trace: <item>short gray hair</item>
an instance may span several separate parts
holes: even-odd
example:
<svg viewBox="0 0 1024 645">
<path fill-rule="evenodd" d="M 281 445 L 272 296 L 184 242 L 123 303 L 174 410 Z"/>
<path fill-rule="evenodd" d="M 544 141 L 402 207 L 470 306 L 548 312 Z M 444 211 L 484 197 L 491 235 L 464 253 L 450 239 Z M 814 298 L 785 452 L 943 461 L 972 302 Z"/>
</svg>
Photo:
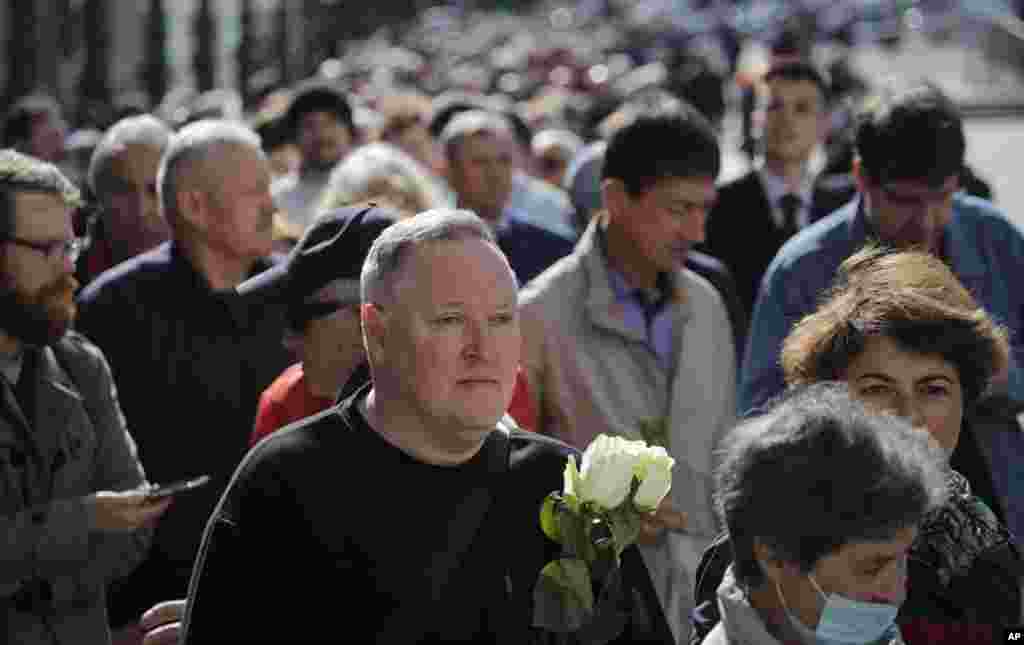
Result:
<svg viewBox="0 0 1024 645">
<path fill-rule="evenodd" d="M 943 451 L 929 434 L 892 415 L 872 412 L 853 397 L 845 383 L 824 382 L 788 391 L 764 416 L 756 417 L 734 428 L 724 441 L 716 476 L 715 507 L 730 536 L 737 580 L 750 587 L 758 587 L 765 579 L 755 553 L 756 542 L 765 545 L 777 559 L 798 565 L 804 573 L 811 571 L 820 559 L 854 542 L 893 540 L 898 530 L 917 526 L 929 512 L 945 503 L 950 472 Z"/>
<path fill-rule="evenodd" d="M 376 198 L 372 190 L 375 181 L 390 181 L 412 201 L 421 205 L 412 212 L 424 211 L 442 206 L 445 200 L 430 173 L 417 161 L 397 147 L 388 143 L 374 142 L 356 148 L 334 167 L 322 194 L 318 211 L 322 212 Z"/>
<path fill-rule="evenodd" d="M 150 145 L 163 151 L 173 135 L 173 130 L 159 118 L 149 114 L 142 114 L 121 119 L 109 128 L 98 143 L 92 154 L 88 170 L 88 185 L 98 198 L 105 193 L 104 184 L 109 178 L 110 167 L 114 158 L 128 145 Z"/>
<path fill-rule="evenodd" d="M 457 148 L 463 140 L 471 136 L 482 134 L 489 134 L 496 137 L 507 136 L 512 137 L 513 133 L 506 117 L 500 114 L 484 110 L 473 109 L 457 113 L 444 128 L 441 133 L 439 139 L 449 160 L 454 159 Z"/>
<path fill-rule="evenodd" d="M 531 139 L 531 152 L 536 156 L 549 147 L 554 147 L 566 151 L 568 160 L 574 158 L 583 147 L 583 140 L 577 135 L 571 131 L 564 129 L 547 129 L 539 132 Z"/>
<path fill-rule="evenodd" d="M 162 212 L 166 220 L 173 225 L 177 220 L 177 194 L 180 189 L 181 169 L 208 158 L 213 153 L 226 146 L 247 146 L 263 157 L 260 138 L 252 129 L 239 122 L 223 119 L 203 119 L 187 125 L 172 137 L 163 155 L 158 173 L 158 187 Z"/>
<path fill-rule="evenodd" d="M 461 209 L 442 208 L 426 211 L 408 219 L 398 221 L 383 231 L 373 244 L 363 264 L 360 280 L 362 302 L 367 303 L 376 303 L 385 295 L 389 295 L 395 279 L 411 249 L 424 243 L 434 242 L 479 239 L 497 245 L 495 237 L 489 225 L 471 211 Z"/>
</svg>

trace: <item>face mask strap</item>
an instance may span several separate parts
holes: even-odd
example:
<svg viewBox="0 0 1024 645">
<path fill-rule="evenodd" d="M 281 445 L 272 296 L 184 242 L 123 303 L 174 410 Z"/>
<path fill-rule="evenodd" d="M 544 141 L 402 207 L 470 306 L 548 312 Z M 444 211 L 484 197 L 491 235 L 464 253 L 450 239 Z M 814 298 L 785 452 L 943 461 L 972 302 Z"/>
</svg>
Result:
<svg viewBox="0 0 1024 645">
<path fill-rule="evenodd" d="M 817 582 L 813 575 L 809 573 L 807 576 L 812 585 L 822 598 L 824 600 L 827 602 L 828 598 L 827 594 L 825 594 Z"/>
</svg>

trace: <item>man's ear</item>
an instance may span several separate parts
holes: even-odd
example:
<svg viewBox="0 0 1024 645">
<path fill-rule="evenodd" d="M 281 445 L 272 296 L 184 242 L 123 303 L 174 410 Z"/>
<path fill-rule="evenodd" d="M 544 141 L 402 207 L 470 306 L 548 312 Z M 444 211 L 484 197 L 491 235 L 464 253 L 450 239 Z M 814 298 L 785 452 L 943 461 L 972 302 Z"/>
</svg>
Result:
<svg viewBox="0 0 1024 645">
<path fill-rule="evenodd" d="M 197 189 L 177 191 L 175 198 L 178 220 L 193 229 L 203 231 L 207 229 L 208 207 L 208 196 L 203 192 Z"/>
<path fill-rule="evenodd" d="M 626 186 L 622 180 L 614 178 L 609 178 L 602 181 L 601 185 L 602 203 L 609 219 L 613 219 L 619 213 L 623 212 L 626 208 L 630 197 L 626 190 Z"/>
<path fill-rule="evenodd" d="M 386 323 L 382 309 L 373 303 L 362 303 L 360 307 L 360 317 L 366 351 L 371 362 L 375 362 L 383 348 L 386 328 Z"/>
</svg>

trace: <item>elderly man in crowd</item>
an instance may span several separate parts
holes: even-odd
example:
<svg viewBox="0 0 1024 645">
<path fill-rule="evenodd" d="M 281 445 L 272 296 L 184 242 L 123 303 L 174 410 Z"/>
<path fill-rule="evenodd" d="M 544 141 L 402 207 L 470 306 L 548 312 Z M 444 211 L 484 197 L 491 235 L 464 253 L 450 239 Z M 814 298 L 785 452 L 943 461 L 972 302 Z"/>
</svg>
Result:
<svg viewBox="0 0 1024 645">
<path fill-rule="evenodd" d="M 68 330 L 75 318 L 73 266 L 81 250 L 81 240 L 72 237 L 71 212 L 79 194 L 71 184 L 53 165 L 10 150 L 0 151 L 0 351 L 0 408 L 0 475 L 4 484 L 1 497 L 0 530 L 4 537 L 0 572 L 0 641 L 11 643 L 110 643 L 104 588 L 112 578 L 126 574 L 143 559 L 151 537 L 150 525 L 167 509 L 168 501 L 152 502 L 146 499 L 144 473 L 127 430 L 109 368 L 103 354 L 81 335 Z"/>
<path fill-rule="evenodd" d="M 246 458 L 208 526 L 190 588 L 185 624 L 186 644 L 221 642 L 224 616 L 240 616 L 271 601 L 274 610 L 234 624 L 233 637 L 243 642 L 319 639 L 335 625 L 339 598 L 344 598 L 345 634 L 375 634 L 375 642 L 547 642 L 532 625 L 533 586 L 544 563 L 558 556 L 559 548 L 539 530 L 538 509 L 546 494 L 561 488 L 565 462 L 574 452 L 566 445 L 519 429 L 502 420 L 515 382 L 521 344 L 515 277 L 486 223 L 466 211 L 426 211 L 387 228 L 374 242 L 361 273 L 362 321 L 372 381 L 335 407 L 262 441 Z M 635 548 L 623 553 L 623 584 L 633 610 L 626 613 L 621 642 L 672 642 L 650 582 Z M 260 575 L 239 584 L 255 566 Z"/>
<path fill-rule="evenodd" d="M 571 252 L 573 244 L 570 240 L 526 221 L 510 207 L 513 193 L 514 162 L 513 135 L 506 119 L 498 113 L 481 110 L 468 110 L 456 114 L 444 128 L 440 137 L 448 164 L 448 179 L 457 199 L 458 207 L 470 209 L 491 225 L 495 232 L 499 246 L 508 259 L 520 284 L 526 283 L 556 261 Z"/>
<path fill-rule="evenodd" d="M 160 213 L 157 185 L 157 174 L 161 157 L 173 133 L 170 127 L 153 115 L 138 115 L 122 119 L 109 128 L 93 152 L 89 165 L 88 176 L 89 186 L 100 210 L 90 231 L 91 243 L 78 272 L 84 283 L 114 265 L 149 250 L 168 239 L 170 230 Z"/>
<path fill-rule="evenodd" d="M 716 136 L 707 121 L 690 106 L 678 103 L 636 108 L 608 142 L 602 172 L 603 216 L 593 218 L 573 253 L 526 286 L 522 296 L 525 355 L 523 361 L 532 390 L 537 394 L 538 430 L 583 449 L 600 432 L 643 439 L 664 445 L 676 460 L 672 493 L 653 524 L 646 529 L 642 548 L 670 624 L 679 639 L 688 628 L 688 613 L 692 606 L 693 575 L 701 552 L 718 532 L 711 505 L 711 469 L 713 445 L 734 421 L 735 364 L 732 325 L 722 298 L 709 282 L 685 267 L 691 246 L 703 240 L 706 213 L 713 203 L 720 160 Z"/>
<path fill-rule="evenodd" d="M 100 275 L 80 296 L 80 329 L 108 354 L 127 418 L 146 430 L 136 433 L 141 458 L 154 478 L 164 482 L 208 473 L 213 483 L 178 499 L 157 530 L 149 559 L 114 592 L 111 603 L 113 624 L 135 623 L 144 610 L 159 601 L 184 595 L 203 528 L 232 471 L 246 451 L 259 395 L 292 360 L 280 341 L 285 319 L 283 308 L 250 301 L 233 290 L 242 280 L 270 267 L 273 206 L 268 162 L 253 131 L 234 121 L 203 120 L 186 126 L 173 137 L 163 156 L 158 175 L 161 209 L 173 239 Z"/>
</svg>

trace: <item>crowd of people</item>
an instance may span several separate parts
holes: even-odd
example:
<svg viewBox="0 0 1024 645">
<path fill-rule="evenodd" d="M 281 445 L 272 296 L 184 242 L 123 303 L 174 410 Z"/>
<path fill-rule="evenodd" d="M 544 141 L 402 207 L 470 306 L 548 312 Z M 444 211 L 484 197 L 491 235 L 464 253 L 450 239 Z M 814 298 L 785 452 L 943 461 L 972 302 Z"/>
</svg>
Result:
<svg viewBox="0 0 1024 645">
<path fill-rule="evenodd" d="M 4 119 L 0 157 L 0 460 L 1 608 L 8 642 L 120 645 L 268 641 L 358 633 L 375 642 L 993 643 L 1003 627 L 1022 623 L 1024 564 L 1017 537 L 1024 534 L 1024 437 L 1017 416 L 1024 408 L 1024 311 L 1011 284 L 1024 250 L 1024 237 L 966 165 L 963 120 L 953 102 L 928 82 L 876 90 L 852 120 L 837 119 L 836 87 L 801 43 L 786 37 L 751 90 L 749 169 L 719 182 L 725 153 L 718 119 L 658 77 L 602 101 L 586 121 L 562 100 L 530 114 L 503 92 L 347 85 L 320 77 L 268 94 L 247 119 L 229 103 L 203 103 L 178 122 L 158 113 L 128 113 L 94 137 L 86 156 L 68 154 L 59 105 L 36 95 L 15 103 Z M 560 554 L 537 523 L 541 501 L 562 486 L 563 468 L 602 433 L 663 445 L 675 461 L 672 490 L 622 555 L 621 596 L 577 634 L 544 633 L 533 625 L 533 585 L 541 568 Z M 169 497 L 152 496 L 152 486 L 207 475 L 209 484 Z"/>
</svg>

